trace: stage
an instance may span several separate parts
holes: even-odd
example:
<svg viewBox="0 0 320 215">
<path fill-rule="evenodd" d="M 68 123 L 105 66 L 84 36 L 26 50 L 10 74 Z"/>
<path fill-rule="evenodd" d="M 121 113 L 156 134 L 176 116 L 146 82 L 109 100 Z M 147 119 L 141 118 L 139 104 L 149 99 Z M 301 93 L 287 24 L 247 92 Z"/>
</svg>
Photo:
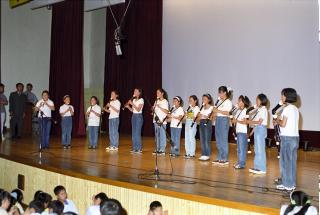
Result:
<svg viewBox="0 0 320 215">
<path fill-rule="evenodd" d="M 6 139 L 0 146 L 0 157 L 8 160 L 70 176 L 132 189 L 204 203 L 218 205 L 231 208 L 262 213 L 274 214 L 278 213 L 280 205 L 289 201 L 289 194 L 275 189 L 273 180 L 279 176 L 277 153 L 275 148 L 267 149 L 267 175 L 254 175 L 248 172 L 248 168 L 253 166 L 253 154 L 248 154 L 247 168 L 243 170 L 234 170 L 233 165 L 236 161 L 236 144 L 230 144 L 230 165 L 226 167 L 214 165 L 210 162 L 205 162 L 194 159 L 185 159 L 181 156 L 176 158 L 171 158 L 172 170 L 169 155 L 158 157 L 158 161 L 160 173 L 160 181 L 151 180 L 146 173 L 153 173 L 155 166 L 155 157 L 152 153 L 155 139 L 147 137 L 143 138 L 143 154 L 130 154 L 131 142 L 130 136 L 120 136 L 119 152 L 106 152 L 107 136 L 100 134 L 98 150 L 88 150 L 86 138 L 73 138 L 72 143 L 72 148 L 68 150 L 62 149 L 59 138 L 51 137 L 50 149 L 41 152 L 41 164 L 38 151 L 37 138 L 25 138 L 17 140 Z M 320 162 L 320 152 L 306 152 L 299 150 L 298 158 L 297 189 L 305 191 L 313 197 L 313 204 L 318 206 Z M 211 158 L 215 158 L 216 153 L 215 142 L 212 142 L 213 153 Z M 197 146 L 197 158 L 200 154 L 199 140 Z M 182 156 L 184 153 L 184 146 L 182 141 Z M 167 144 L 167 152 L 169 147 Z"/>
</svg>

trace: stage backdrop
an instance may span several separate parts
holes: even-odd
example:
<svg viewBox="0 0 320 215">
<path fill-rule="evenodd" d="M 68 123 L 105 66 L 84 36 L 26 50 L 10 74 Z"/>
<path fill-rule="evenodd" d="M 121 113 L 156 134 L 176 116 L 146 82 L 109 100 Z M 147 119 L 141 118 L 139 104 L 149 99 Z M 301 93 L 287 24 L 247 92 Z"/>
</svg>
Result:
<svg viewBox="0 0 320 215">
<path fill-rule="evenodd" d="M 49 89 L 51 95 L 51 99 L 55 102 L 56 110 L 54 115 L 55 119 L 60 119 L 59 114 L 59 107 L 63 104 L 62 97 L 67 94 L 71 96 L 71 104 L 74 106 L 75 112 L 73 119 L 73 135 L 79 136 L 85 134 L 83 91 L 84 88 L 83 83 L 83 0 L 75 1 L 71 0 L 67 0 L 60 3 L 54 4 L 52 8 L 51 46 L 50 67 Z"/>
<path fill-rule="evenodd" d="M 120 92 L 120 99 L 123 104 L 133 96 L 133 88 L 138 87 L 143 89 L 143 96 L 145 100 L 144 113 L 144 121 L 143 134 L 150 135 L 153 133 L 152 125 L 151 108 L 147 101 L 154 102 L 156 89 L 162 86 L 162 0 L 153 1 L 137 0 L 132 0 L 127 15 L 123 24 L 123 33 L 126 39 L 122 46 L 123 56 L 116 56 L 114 36 L 114 31 L 116 27 L 115 23 L 109 10 L 107 10 L 106 33 L 105 81 L 104 86 L 105 89 L 104 104 L 109 101 L 111 90 L 115 89 Z M 121 112 L 120 129 L 121 133 L 131 133 L 131 113 L 127 110 Z M 118 24 L 128 2 L 124 4 L 117 5 L 112 7 L 118 22 Z M 107 121 L 104 115 L 104 126 Z"/>
</svg>

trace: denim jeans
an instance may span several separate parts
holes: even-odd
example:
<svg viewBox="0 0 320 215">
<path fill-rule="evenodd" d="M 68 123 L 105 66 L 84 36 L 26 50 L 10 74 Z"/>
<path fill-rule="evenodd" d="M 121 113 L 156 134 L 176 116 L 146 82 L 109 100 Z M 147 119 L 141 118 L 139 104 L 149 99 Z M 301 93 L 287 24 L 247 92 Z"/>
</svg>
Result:
<svg viewBox="0 0 320 215">
<path fill-rule="evenodd" d="M 117 147 L 118 149 L 119 143 L 119 117 L 115 118 L 109 119 L 109 136 L 110 146 Z"/>
<path fill-rule="evenodd" d="M 62 138 L 61 137 L 62 141 L 62 144 L 65 146 L 70 145 L 71 143 L 72 124 L 72 117 L 70 116 L 65 116 L 67 117 L 62 117 L 61 122 Z"/>
<path fill-rule="evenodd" d="M 217 160 L 229 161 L 228 160 L 229 150 L 229 146 L 228 137 L 230 124 L 229 123 L 229 118 L 227 117 L 218 116 L 217 118 L 216 116 L 215 127 L 215 133 L 217 152 Z"/>
<path fill-rule="evenodd" d="M 296 176 L 297 152 L 299 144 L 299 137 L 281 136 L 281 142 L 280 159 L 281 171 L 282 169 L 281 176 L 283 185 L 287 187 L 291 187 L 296 186 Z"/>
<path fill-rule="evenodd" d="M 257 125 L 254 129 L 254 149 L 255 153 L 254 162 L 254 168 L 259 170 L 262 171 L 266 172 L 266 153 L 265 148 L 266 146 L 265 139 L 267 136 L 267 130 L 266 126 L 262 125 Z"/>
<path fill-rule="evenodd" d="M 154 123 L 155 133 L 156 143 L 156 147 L 157 151 L 165 152 L 166 146 L 166 124 L 164 124 L 161 126 L 160 126 L 156 123 Z"/>
<path fill-rule="evenodd" d="M 96 147 L 98 144 L 98 140 L 99 126 L 88 126 L 89 136 L 89 146 L 93 146 Z"/>
<path fill-rule="evenodd" d="M 51 126 L 51 118 L 44 117 L 42 118 L 38 118 L 38 120 L 40 131 L 40 138 L 41 148 L 45 148 L 49 147 L 49 142 Z"/>
<path fill-rule="evenodd" d="M 143 115 L 138 113 L 133 113 L 132 116 L 132 121 L 131 119 L 132 125 L 132 145 L 133 143 L 132 149 L 137 151 L 141 151 L 142 149 L 141 131 L 142 130 L 143 122 Z"/>
<path fill-rule="evenodd" d="M 189 119 L 187 119 L 185 125 L 185 145 L 186 155 L 194 156 L 195 155 L 196 147 L 196 141 L 195 136 L 197 131 L 197 127 L 196 123 L 193 127 L 191 127 L 193 120 Z"/>
<path fill-rule="evenodd" d="M 170 128 L 171 134 L 171 139 L 172 143 L 170 152 L 173 154 L 178 155 L 180 154 L 180 141 L 182 128 L 178 128 L 172 127 Z"/>
<path fill-rule="evenodd" d="M 1 112 L 1 126 L 0 124 L 1 128 L 1 133 L 2 137 L 1 135 L 0 138 L 2 138 L 3 134 L 4 122 L 5 124 L 6 117 L 6 113 L 5 112 Z"/>
<path fill-rule="evenodd" d="M 238 159 L 238 163 L 240 166 L 241 167 L 245 167 L 246 165 L 246 158 L 248 143 L 247 138 L 247 134 L 245 133 L 237 133 L 237 149 Z"/>
<path fill-rule="evenodd" d="M 212 122 L 210 119 L 207 124 L 205 126 L 206 120 L 202 119 L 200 121 L 199 132 L 200 130 L 200 135 L 201 151 L 203 156 L 210 156 L 211 154 L 211 147 L 212 129 Z M 194 126 L 196 126 L 195 124 Z"/>
</svg>

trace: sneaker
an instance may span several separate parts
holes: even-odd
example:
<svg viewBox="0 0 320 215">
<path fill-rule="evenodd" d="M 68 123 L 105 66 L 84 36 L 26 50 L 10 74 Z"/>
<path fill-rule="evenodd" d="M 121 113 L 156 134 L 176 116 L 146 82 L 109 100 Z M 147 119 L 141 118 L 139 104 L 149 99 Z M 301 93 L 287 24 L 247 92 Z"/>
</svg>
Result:
<svg viewBox="0 0 320 215">
<path fill-rule="evenodd" d="M 286 190 L 286 187 L 284 185 L 280 184 L 276 186 L 276 189 L 279 190 Z"/>
<path fill-rule="evenodd" d="M 88 149 L 92 149 L 93 148 L 90 144 L 88 147 Z"/>
<path fill-rule="evenodd" d="M 239 165 L 240 164 L 236 164 L 232 166 L 236 169 L 243 169 L 245 168 Z"/>
<path fill-rule="evenodd" d="M 252 152 L 253 151 L 249 150 L 248 149 L 247 154 L 251 154 Z"/>
<path fill-rule="evenodd" d="M 275 184 L 277 185 L 281 185 L 282 183 L 282 179 L 280 178 L 276 178 L 274 181 Z"/>
<path fill-rule="evenodd" d="M 67 145 L 66 147 L 64 144 L 63 149 L 67 149 Z"/>
<path fill-rule="evenodd" d="M 186 159 L 189 159 L 191 157 L 188 155 L 184 155 L 185 160 Z"/>
<path fill-rule="evenodd" d="M 142 154 L 142 150 L 135 150 L 135 154 Z"/>
<path fill-rule="evenodd" d="M 71 147 L 71 145 L 67 145 L 67 149 L 70 149 Z"/>
<path fill-rule="evenodd" d="M 219 164 L 220 162 L 220 160 L 215 160 L 211 162 L 214 164 Z"/>
<path fill-rule="evenodd" d="M 173 153 L 170 153 L 170 156 L 173 157 L 178 157 L 178 155 Z"/>
<path fill-rule="evenodd" d="M 112 151 L 118 151 L 118 147 L 112 147 Z"/>
<path fill-rule="evenodd" d="M 284 190 L 291 192 L 295 190 L 297 188 L 294 186 L 292 187 L 285 187 L 286 189 Z"/>
<path fill-rule="evenodd" d="M 205 156 L 203 155 L 198 159 L 202 161 L 206 161 L 210 160 L 210 157 L 209 156 Z"/>
<path fill-rule="evenodd" d="M 158 154 L 160 156 L 165 156 L 165 152 L 159 151 Z"/>
<path fill-rule="evenodd" d="M 131 150 L 130 153 L 134 154 L 135 152 L 135 150 Z"/>
<path fill-rule="evenodd" d="M 229 165 L 229 161 L 225 161 L 221 160 L 223 161 L 219 161 L 219 164 L 223 166 Z"/>
<path fill-rule="evenodd" d="M 111 151 L 113 149 L 111 148 L 113 147 L 110 146 L 106 147 L 107 152 L 108 151 Z"/>
<path fill-rule="evenodd" d="M 152 153 L 152 155 L 155 155 L 159 153 L 158 151 L 154 150 Z"/>
<path fill-rule="evenodd" d="M 267 174 L 265 173 L 267 172 L 263 171 L 253 168 L 251 168 L 250 167 L 249 172 L 256 174 Z"/>
</svg>

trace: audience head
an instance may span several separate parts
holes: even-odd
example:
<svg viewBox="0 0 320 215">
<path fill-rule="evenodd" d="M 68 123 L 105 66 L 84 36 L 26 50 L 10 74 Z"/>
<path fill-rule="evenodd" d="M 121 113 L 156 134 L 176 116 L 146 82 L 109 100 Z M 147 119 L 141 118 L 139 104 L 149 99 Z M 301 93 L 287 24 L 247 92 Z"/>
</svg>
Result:
<svg viewBox="0 0 320 215">
<path fill-rule="evenodd" d="M 24 86 L 22 83 L 17 83 L 16 86 L 17 91 L 19 92 L 23 92 Z"/>
<path fill-rule="evenodd" d="M 3 93 L 4 91 L 5 85 L 1 83 L 0 84 L 0 93 Z"/>
<path fill-rule="evenodd" d="M 284 103 L 293 103 L 297 102 L 298 98 L 298 96 L 296 90 L 292 88 L 284 88 L 281 93 L 281 101 Z"/>
<path fill-rule="evenodd" d="M 120 202 L 114 199 L 109 199 L 106 201 L 101 203 L 100 208 L 101 215 L 121 215 L 123 210 L 121 205 Z"/>
<path fill-rule="evenodd" d="M 161 215 L 163 214 L 163 210 L 162 205 L 159 201 L 154 201 L 150 204 L 149 209 L 149 213 L 150 211 L 152 215 Z"/>
<path fill-rule="evenodd" d="M 108 198 L 106 194 L 102 192 L 100 193 L 99 193 L 93 197 L 93 201 L 94 205 L 99 205 L 103 202 L 107 200 L 108 200 Z"/>
<path fill-rule="evenodd" d="M 258 95 L 256 99 L 256 105 L 259 107 L 263 106 L 267 106 L 268 102 L 268 99 L 266 95 L 261 93 L 261 94 Z"/>
<path fill-rule="evenodd" d="M 12 198 L 10 193 L 6 191 L 2 191 L 0 194 L 0 205 L 1 203 L 0 207 L 6 210 L 10 207 L 11 202 L 11 198 Z"/>
<path fill-rule="evenodd" d="M 218 93 L 220 98 L 222 99 L 226 99 L 231 97 L 232 93 L 232 91 L 230 87 L 224 86 L 220 86 L 218 89 Z"/>
<path fill-rule="evenodd" d="M 65 205 L 61 202 L 57 200 L 52 200 L 54 201 L 51 201 L 48 207 L 49 211 L 50 214 L 54 214 L 61 215 L 63 214 L 64 206 Z"/>
<path fill-rule="evenodd" d="M 25 212 L 24 215 L 30 215 L 35 213 L 40 214 L 45 210 L 45 209 L 42 202 L 35 200 L 34 200 L 30 202 L 28 207 Z"/>
<path fill-rule="evenodd" d="M 61 185 L 57 186 L 54 189 L 54 193 L 57 197 L 58 200 L 62 202 L 64 202 L 67 198 L 67 193 L 65 187 Z"/>
<path fill-rule="evenodd" d="M 21 204 L 22 204 L 24 196 L 23 197 L 23 192 L 19 189 L 15 189 L 11 191 L 11 196 L 13 196 L 16 200 L 18 202 Z"/>
<path fill-rule="evenodd" d="M 27 83 L 27 86 L 26 84 L 27 91 L 31 92 L 33 88 L 33 85 L 31 83 Z"/>
<path fill-rule="evenodd" d="M 48 206 L 52 199 L 52 196 L 49 194 L 41 191 L 37 191 L 34 196 L 34 201 L 40 202 L 42 203 L 44 208 L 48 208 Z"/>
</svg>

